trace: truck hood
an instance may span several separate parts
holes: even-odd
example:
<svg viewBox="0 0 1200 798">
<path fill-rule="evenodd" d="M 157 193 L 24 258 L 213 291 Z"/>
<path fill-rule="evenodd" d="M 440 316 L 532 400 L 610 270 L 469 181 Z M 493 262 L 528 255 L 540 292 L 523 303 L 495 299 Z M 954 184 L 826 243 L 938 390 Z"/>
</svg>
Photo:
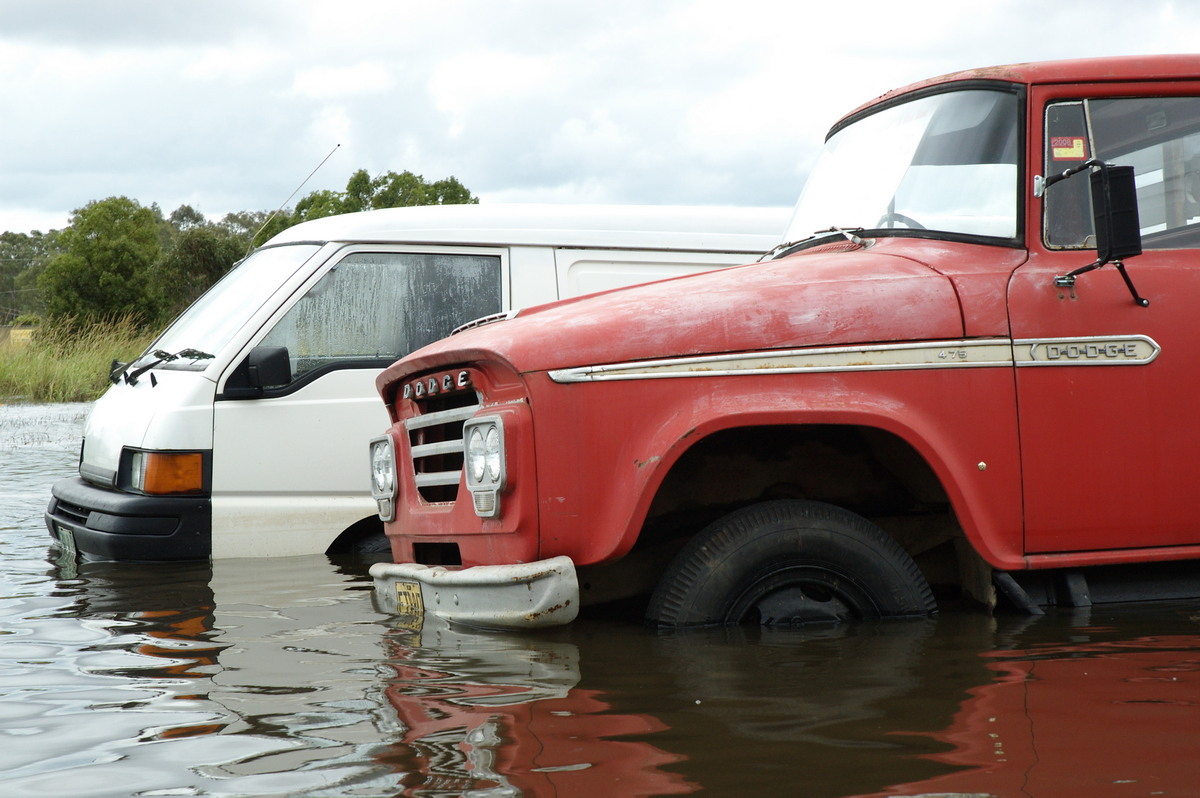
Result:
<svg viewBox="0 0 1200 798">
<path fill-rule="evenodd" d="M 524 309 L 513 319 L 477 327 L 427 346 L 393 365 L 378 377 L 377 385 L 384 394 L 387 385 L 423 370 L 478 361 L 501 361 L 521 373 L 674 356 L 722 354 L 768 349 L 962 338 L 963 317 L 953 282 L 918 259 L 928 242 L 908 247 L 899 245 L 846 252 L 803 252 L 783 259 L 697 274 Z"/>
</svg>

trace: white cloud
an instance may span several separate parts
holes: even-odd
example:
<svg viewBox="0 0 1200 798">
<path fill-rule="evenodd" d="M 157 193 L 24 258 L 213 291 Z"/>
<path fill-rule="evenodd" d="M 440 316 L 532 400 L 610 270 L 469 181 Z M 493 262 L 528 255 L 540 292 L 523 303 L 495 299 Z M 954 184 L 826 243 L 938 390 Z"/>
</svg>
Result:
<svg viewBox="0 0 1200 798">
<path fill-rule="evenodd" d="M 393 88 L 395 84 L 387 66 L 376 62 L 342 66 L 305 68 L 296 72 L 291 90 L 298 96 L 315 99 L 323 99 L 382 94 Z"/>
<path fill-rule="evenodd" d="M 57 0 L 7 0 L 0 4 L 0 100 L 8 112 L 0 134 L 0 228 L 36 213 L 63 220 L 88 201 L 121 194 L 171 210 L 185 202 L 210 215 L 276 207 L 337 143 L 343 145 L 303 189 L 342 188 L 352 171 L 411 170 L 432 179 L 453 175 L 487 201 L 510 200 L 791 204 L 825 132 L 838 117 L 884 91 L 934 74 L 976 66 L 1098 53 L 1190 51 L 1200 9 L 1170 0 L 1146 0 L 1134 16 L 1122 0 L 940 2 L 863 0 L 849 7 L 754 0 L 611 0 L 603 4 L 532 0 L 454 0 L 424 5 L 366 0 L 259 2 L 216 0 L 194 7 L 143 0 Z"/>
</svg>

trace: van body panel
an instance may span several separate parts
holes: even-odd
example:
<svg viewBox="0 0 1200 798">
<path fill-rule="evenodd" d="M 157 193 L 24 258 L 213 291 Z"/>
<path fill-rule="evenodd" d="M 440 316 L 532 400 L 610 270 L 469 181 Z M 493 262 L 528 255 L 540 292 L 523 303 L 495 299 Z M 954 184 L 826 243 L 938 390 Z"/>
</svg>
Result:
<svg viewBox="0 0 1200 798">
<path fill-rule="evenodd" d="M 618 251 L 598 249 L 560 249 L 555 252 L 558 277 L 559 297 L 580 296 L 639 283 L 676 277 L 702 270 L 719 268 L 730 265 L 727 256 L 705 253 L 657 251 Z"/>
<path fill-rule="evenodd" d="M 336 534 L 375 513 L 375 505 L 366 488 L 370 479 L 368 460 L 359 447 L 345 445 L 347 441 L 366 441 L 389 423 L 386 410 L 374 394 L 374 379 L 381 369 L 347 369 L 335 371 L 287 396 L 248 401 L 217 401 L 215 416 L 212 511 L 214 527 L 226 533 L 214 536 L 212 557 L 283 556 L 326 551 Z"/>
</svg>

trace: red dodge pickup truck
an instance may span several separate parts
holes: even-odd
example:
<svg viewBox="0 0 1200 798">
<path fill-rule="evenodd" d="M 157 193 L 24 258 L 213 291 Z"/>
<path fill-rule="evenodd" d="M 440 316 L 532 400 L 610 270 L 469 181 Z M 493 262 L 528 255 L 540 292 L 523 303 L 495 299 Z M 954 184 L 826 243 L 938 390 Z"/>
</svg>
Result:
<svg viewBox="0 0 1200 798">
<path fill-rule="evenodd" d="M 390 610 L 485 626 L 514 627 L 569 623 L 584 604 L 642 597 L 648 621 L 664 625 L 727 623 L 793 624 L 933 613 L 943 597 L 1024 608 L 1200 594 L 1200 424 L 1189 420 L 1200 378 L 1200 189 L 1200 56 L 1105 58 L 996 67 L 943 76 L 888 93 L 836 122 L 802 193 L 784 243 L 757 263 L 532 308 L 482 323 L 409 355 L 383 372 L 376 383 L 394 424 L 370 445 L 375 494 L 395 561 L 372 567 L 377 595 Z"/>
</svg>

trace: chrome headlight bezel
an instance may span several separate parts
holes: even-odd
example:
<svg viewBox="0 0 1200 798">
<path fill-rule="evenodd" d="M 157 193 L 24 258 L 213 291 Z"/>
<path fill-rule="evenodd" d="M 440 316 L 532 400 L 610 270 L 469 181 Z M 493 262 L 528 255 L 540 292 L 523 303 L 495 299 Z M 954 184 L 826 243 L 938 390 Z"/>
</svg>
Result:
<svg viewBox="0 0 1200 798">
<path fill-rule="evenodd" d="M 371 490 L 377 506 L 377 511 L 382 521 L 392 521 L 395 515 L 395 504 L 398 491 L 398 475 L 394 444 L 390 434 L 374 438 L 369 441 L 369 455 Z"/>
<path fill-rule="evenodd" d="M 503 420 L 499 415 L 474 417 L 463 424 L 463 436 L 464 475 L 467 488 L 471 493 L 476 514 L 483 518 L 494 518 L 500 516 L 500 494 L 507 486 L 507 463 Z"/>
</svg>

